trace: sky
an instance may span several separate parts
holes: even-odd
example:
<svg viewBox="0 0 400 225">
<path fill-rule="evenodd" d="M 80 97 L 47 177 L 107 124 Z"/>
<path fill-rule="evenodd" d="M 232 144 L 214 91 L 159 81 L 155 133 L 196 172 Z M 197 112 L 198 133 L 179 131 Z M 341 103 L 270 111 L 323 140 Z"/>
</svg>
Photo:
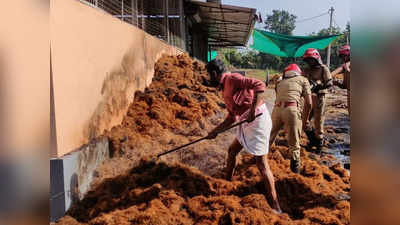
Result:
<svg viewBox="0 0 400 225">
<path fill-rule="evenodd" d="M 259 11 L 262 16 L 263 20 L 265 20 L 266 14 L 272 14 L 272 9 L 277 9 L 286 10 L 290 13 L 296 15 L 298 20 L 304 19 L 319 15 L 328 11 L 330 7 L 334 7 L 334 20 L 342 30 L 346 27 L 346 23 L 350 21 L 350 0 L 222 0 L 222 4 L 241 6 L 257 9 L 257 15 Z M 317 32 L 322 29 L 329 27 L 329 15 L 324 15 L 324 16 L 311 20 L 295 24 L 297 25 L 293 33 L 295 35 L 307 35 L 313 32 Z M 264 25 L 256 23 L 256 28 L 262 28 Z"/>
</svg>

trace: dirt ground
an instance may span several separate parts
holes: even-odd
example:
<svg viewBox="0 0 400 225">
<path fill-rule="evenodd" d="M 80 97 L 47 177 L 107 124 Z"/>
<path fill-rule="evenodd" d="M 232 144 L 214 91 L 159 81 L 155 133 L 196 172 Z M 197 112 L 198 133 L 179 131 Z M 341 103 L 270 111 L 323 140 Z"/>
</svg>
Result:
<svg viewBox="0 0 400 225">
<path fill-rule="evenodd" d="M 193 61 L 186 54 L 176 57 L 164 56 L 157 62 L 152 84 L 143 92 L 137 92 L 128 112 L 121 125 L 116 127 L 105 133 L 112 141 L 113 158 L 107 161 L 98 169 L 93 187 L 84 199 L 74 205 L 58 223 L 64 225 L 103 225 L 152 224 L 156 225 L 173 224 L 338 224 L 350 224 L 350 173 L 337 158 L 339 150 L 328 152 L 334 144 L 345 144 L 349 129 L 345 129 L 349 124 L 347 112 L 345 90 L 334 89 L 328 97 L 327 117 L 329 138 L 323 154 L 319 156 L 304 149 L 307 140 L 303 137 L 301 153 L 303 165 L 301 174 L 293 174 L 289 168 L 290 153 L 282 131 L 268 156 L 270 166 L 274 174 L 279 201 L 284 213 L 278 215 L 274 213 L 268 203 L 260 174 L 252 156 L 242 151 L 232 182 L 222 179 L 226 162 L 227 150 L 234 137 L 234 130 L 221 134 L 214 140 L 208 140 L 186 148 L 181 151 L 164 156 L 158 161 L 150 160 L 157 154 L 201 137 L 223 120 L 226 113 L 225 106 L 219 92 L 207 86 L 207 72 L 201 63 Z M 267 88 L 263 96 L 270 110 L 273 106 L 274 90 Z"/>
</svg>

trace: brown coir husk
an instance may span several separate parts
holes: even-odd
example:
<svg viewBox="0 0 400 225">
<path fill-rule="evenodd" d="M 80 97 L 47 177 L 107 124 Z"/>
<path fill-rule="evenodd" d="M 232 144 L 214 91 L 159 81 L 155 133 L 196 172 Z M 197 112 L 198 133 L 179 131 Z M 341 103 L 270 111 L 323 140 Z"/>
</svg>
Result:
<svg viewBox="0 0 400 225">
<path fill-rule="evenodd" d="M 216 166 L 225 164 L 227 144 L 220 146 L 218 140 L 212 143 L 207 142 L 193 147 L 186 155 L 172 154 L 162 161 L 153 161 L 142 158 L 149 155 L 154 155 L 170 147 L 176 146 L 199 137 L 223 118 L 224 105 L 220 94 L 204 85 L 208 75 L 201 63 L 192 61 L 186 54 L 175 57 L 165 55 L 157 62 L 152 84 L 143 92 L 137 92 L 133 101 L 121 125 L 114 128 L 106 134 L 111 140 L 116 157 L 105 163 L 99 173 L 98 182 L 84 199 L 74 205 L 58 223 L 65 225 L 87 224 L 96 225 L 107 225 L 150 224 L 154 225 L 197 224 L 350 224 L 350 203 L 348 197 L 350 190 L 350 176 L 339 164 L 332 163 L 323 165 L 322 161 L 336 161 L 332 156 L 318 156 L 301 149 L 303 168 L 301 174 L 293 174 L 289 168 L 290 153 L 282 131 L 278 138 L 277 145 L 272 148 L 268 156 L 271 169 L 275 177 L 275 183 L 281 207 L 284 213 L 278 215 L 273 212 L 265 195 L 264 185 L 253 157 L 247 154 L 241 155 L 232 182 L 221 179 L 222 169 Z M 232 133 L 216 138 L 232 141 Z M 118 167 L 130 168 L 122 173 Z M 202 153 L 195 152 L 202 148 Z"/>
<path fill-rule="evenodd" d="M 125 117 L 120 125 L 113 128 L 105 134 L 111 139 L 114 150 L 116 154 L 124 154 L 131 149 L 148 154 L 154 154 L 161 150 L 159 146 L 154 146 L 154 144 L 164 146 L 168 145 L 173 146 L 183 143 L 188 140 L 176 140 L 183 137 L 199 137 L 204 135 L 206 123 L 209 123 L 209 118 L 222 111 L 224 107 L 223 101 L 217 90 L 206 85 L 208 80 L 208 74 L 203 64 L 198 62 L 183 54 L 178 56 L 164 56 L 155 64 L 155 73 L 151 84 L 143 91 L 137 91 Z M 151 146 L 143 146 L 150 142 L 153 142 Z M 220 113 L 220 118 L 224 115 Z"/>
</svg>

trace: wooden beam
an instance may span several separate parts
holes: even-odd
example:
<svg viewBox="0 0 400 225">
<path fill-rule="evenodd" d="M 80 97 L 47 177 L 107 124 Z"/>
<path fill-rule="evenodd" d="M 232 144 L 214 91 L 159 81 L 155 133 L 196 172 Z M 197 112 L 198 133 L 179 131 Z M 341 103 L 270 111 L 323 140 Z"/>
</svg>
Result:
<svg viewBox="0 0 400 225">
<path fill-rule="evenodd" d="M 139 0 L 131 0 L 131 9 L 132 19 L 131 17 L 132 24 L 138 27 L 138 6 L 137 1 Z"/>
<path fill-rule="evenodd" d="M 168 0 L 163 0 L 164 17 L 164 25 L 163 30 L 164 28 L 164 34 L 167 42 L 169 43 L 170 41 L 169 32 L 170 34 L 169 27 L 168 10 L 169 6 L 168 5 Z"/>
<path fill-rule="evenodd" d="M 185 30 L 186 28 L 185 23 L 184 6 L 184 0 L 178 0 L 179 2 L 179 9 L 180 29 L 181 47 L 184 50 L 186 50 L 186 35 Z"/>
<path fill-rule="evenodd" d="M 247 25 L 245 26 L 251 25 L 251 24 L 240 22 L 225 20 L 216 18 L 208 17 L 202 17 L 202 21 L 203 19 L 206 20 L 216 20 L 214 21 L 222 22 L 222 24 L 233 24 L 237 25 L 238 24 L 243 25 Z M 205 22 L 205 23 L 214 24 L 214 23 Z"/>
<path fill-rule="evenodd" d="M 209 33 L 212 34 L 226 33 L 229 32 L 227 33 L 232 32 L 237 32 L 244 33 L 248 33 L 248 31 L 238 30 L 233 30 L 221 31 L 223 30 L 211 31 L 209 29 Z"/>
<path fill-rule="evenodd" d="M 121 17 L 122 21 L 126 21 L 124 19 L 124 0 L 121 0 Z"/>
<path fill-rule="evenodd" d="M 237 45 L 244 46 L 245 44 L 238 43 L 233 41 L 227 40 L 229 39 L 213 37 L 211 38 L 215 40 L 215 41 L 226 42 L 231 43 Z M 210 40 L 208 41 L 212 41 L 214 40 Z"/>
<path fill-rule="evenodd" d="M 144 4 L 144 0 L 140 0 L 141 2 L 141 8 L 142 22 L 142 27 L 141 27 L 144 31 L 146 28 L 146 26 L 145 21 L 146 23 L 145 18 L 144 14 L 145 16 L 144 7 L 145 9 Z"/>
<path fill-rule="evenodd" d="M 243 12 L 247 12 L 247 13 L 251 12 L 256 9 L 250 8 L 236 6 L 226 5 L 212 3 L 206 2 L 197 2 L 193 4 L 201 7 L 214 8 L 218 9 L 231 10 L 238 10 Z"/>
</svg>

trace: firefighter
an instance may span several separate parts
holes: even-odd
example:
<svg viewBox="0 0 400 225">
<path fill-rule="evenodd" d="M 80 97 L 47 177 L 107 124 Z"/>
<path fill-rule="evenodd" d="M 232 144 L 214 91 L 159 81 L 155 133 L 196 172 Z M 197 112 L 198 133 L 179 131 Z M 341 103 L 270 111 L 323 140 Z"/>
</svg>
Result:
<svg viewBox="0 0 400 225">
<path fill-rule="evenodd" d="M 309 138 L 310 142 L 312 139 L 311 145 L 313 145 L 317 148 L 317 152 L 320 152 L 324 142 L 324 127 L 326 96 L 329 86 L 330 88 L 333 84 L 332 76 L 328 67 L 322 63 L 321 57 L 319 53 L 316 49 L 308 48 L 303 56 L 303 60 L 308 66 L 304 71 L 303 75 L 313 84 L 312 93 L 312 115 L 314 119 L 314 128 L 310 126 L 305 129 L 309 131 L 314 130 L 314 138 Z"/>
<path fill-rule="evenodd" d="M 350 46 L 348 45 L 344 45 L 346 46 L 342 46 L 339 50 L 339 57 L 343 60 L 344 64 L 343 65 L 332 72 L 332 76 L 334 76 L 340 73 L 344 73 L 344 77 L 343 82 L 339 82 L 338 80 L 334 80 L 334 84 L 338 86 L 343 89 L 347 89 L 347 101 L 349 116 L 351 111 L 350 98 Z"/>
<path fill-rule="evenodd" d="M 282 79 L 276 85 L 276 99 L 274 108 L 272 114 L 272 126 L 270 138 L 270 147 L 274 142 L 276 137 L 280 129 L 284 127 L 287 133 L 289 149 L 292 153 L 292 157 L 290 163 L 290 169 L 295 173 L 299 173 L 301 168 L 300 149 L 300 140 L 302 131 L 302 127 L 306 127 L 309 123 L 308 119 L 312 105 L 311 92 L 309 81 L 305 77 L 301 76 L 302 73 L 300 67 L 296 64 L 291 64 L 284 69 Z M 302 113 L 301 98 L 304 98 L 304 109 Z"/>
</svg>

